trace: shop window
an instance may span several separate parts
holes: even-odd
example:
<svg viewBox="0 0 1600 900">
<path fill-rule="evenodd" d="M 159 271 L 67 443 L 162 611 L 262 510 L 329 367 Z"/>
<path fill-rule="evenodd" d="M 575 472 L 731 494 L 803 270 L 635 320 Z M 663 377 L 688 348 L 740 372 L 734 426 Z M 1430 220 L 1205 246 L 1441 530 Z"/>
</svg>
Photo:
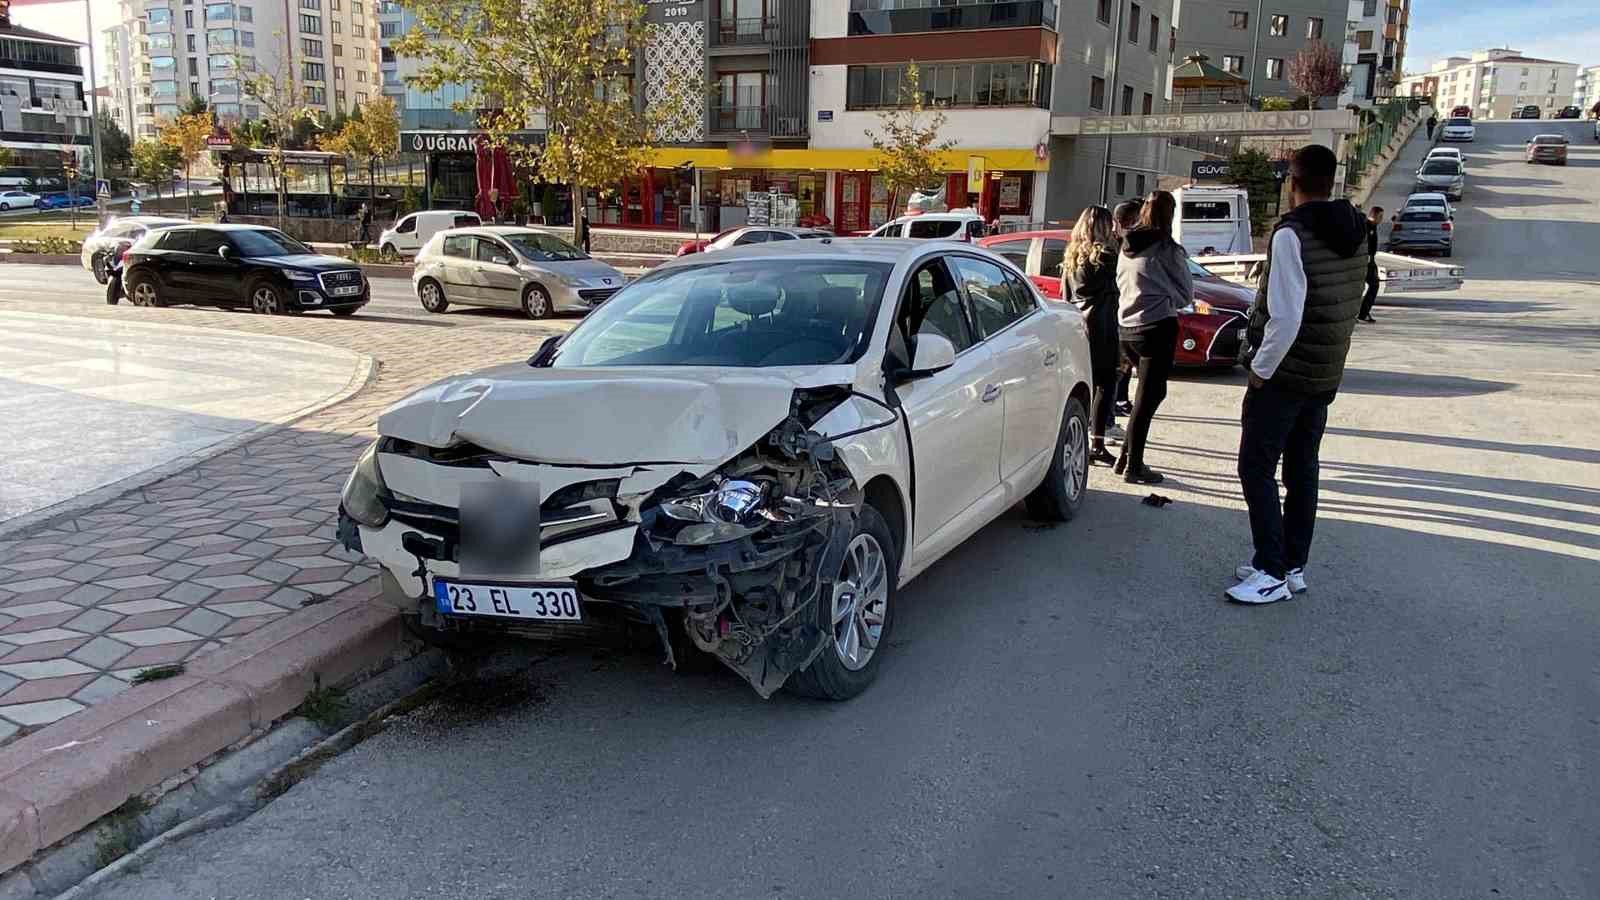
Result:
<svg viewBox="0 0 1600 900">
<path fill-rule="evenodd" d="M 917 91 L 925 105 L 940 107 L 1030 106 L 1047 109 L 1053 66 L 1036 61 L 1015 60 L 974 63 L 938 63 L 918 65 Z M 911 99 L 908 67 L 901 65 L 883 66 L 851 66 L 847 74 L 847 109 L 893 108 Z"/>
</svg>

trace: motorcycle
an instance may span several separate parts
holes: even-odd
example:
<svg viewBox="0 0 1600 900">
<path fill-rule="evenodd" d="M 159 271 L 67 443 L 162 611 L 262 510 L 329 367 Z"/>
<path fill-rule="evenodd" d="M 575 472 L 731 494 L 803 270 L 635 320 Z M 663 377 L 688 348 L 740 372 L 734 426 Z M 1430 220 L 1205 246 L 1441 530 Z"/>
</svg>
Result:
<svg viewBox="0 0 1600 900">
<path fill-rule="evenodd" d="M 129 245 L 123 244 L 109 250 L 104 265 L 107 276 L 105 302 L 109 305 L 117 305 L 121 299 L 125 296 L 122 283 L 123 257 Z"/>
</svg>

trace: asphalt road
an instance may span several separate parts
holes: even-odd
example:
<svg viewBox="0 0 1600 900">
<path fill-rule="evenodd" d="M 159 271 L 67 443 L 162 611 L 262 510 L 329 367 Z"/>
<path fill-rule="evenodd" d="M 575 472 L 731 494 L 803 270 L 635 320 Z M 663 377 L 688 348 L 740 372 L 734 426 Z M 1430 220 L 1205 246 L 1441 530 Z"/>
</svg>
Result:
<svg viewBox="0 0 1600 900">
<path fill-rule="evenodd" d="M 1460 293 L 1394 299 L 1361 329 L 1324 449 L 1322 518 L 1306 596 L 1267 608 L 1237 608 L 1221 601 L 1233 567 L 1248 556 L 1248 532 L 1234 474 L 1240 376 L 1181 377 L 1154 427 L 1151 464 L 1169 472 L 1164 509 L 1097 469 L 1085 515 L 1065 528 L 1038 529 L 1014 511 L 909 586 L 878 685 L 852 703 L 831 705 L 782 696 L 764 703 L 731 675 L 672 676 L 649 653 L 525 652 L 509 677 L 475 683 L 392 724 L 239 825 L 171 847 L 102 893 L 116 898 L 563 897 L 1600 897 L 1600 673 L 1596 562 L 1600 555 L 1600 312 L 1594 302 L 1600 278 L 1600 147 L 1575 143 L 1569 168 L 1528 168 L 1517 160 L 1529 122 L 1480 126 L 1458 252 L 1472 279 Z M 1402 190 L 1411 170 L 1402 163 L 1389 193 Z"/>
</svg>

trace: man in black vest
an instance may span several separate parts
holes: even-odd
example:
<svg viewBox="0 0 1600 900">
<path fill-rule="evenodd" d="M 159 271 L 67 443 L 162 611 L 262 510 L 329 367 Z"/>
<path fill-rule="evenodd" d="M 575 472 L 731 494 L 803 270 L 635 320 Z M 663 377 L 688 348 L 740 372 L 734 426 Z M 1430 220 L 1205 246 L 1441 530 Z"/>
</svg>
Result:
<svg viewBox="0 0 1600 900">
<path fill-rule="evenodd" d="M 1290 167 L 1291 210 L 1275 227 L 1256 299 L 1251 309 L 1244 354 L 1249 383 L 1242 406 L 1238 471 L 1248 508 L 1255 552 L 1251 562 L 1238 568 L 1239 583 L 1227 591 L 1228 598 L 1244 603 L 1271 603 L 1306 590 L 1305 573 L 1316 517 L 1320 449 L 1329 407 L 1340 385 L 1351 338 L 1362 302 L 1368 262 L 1365 252 L 1367 225 L 1359 210 L 1345 199 L 1330 199 L 1337 167 L 1335 152 L 1321 145 L 1309 145 L 1296 152 Z M 1280 507 L 1276 470 L 1283 461 L 1284 501 Z"/>
</svg>

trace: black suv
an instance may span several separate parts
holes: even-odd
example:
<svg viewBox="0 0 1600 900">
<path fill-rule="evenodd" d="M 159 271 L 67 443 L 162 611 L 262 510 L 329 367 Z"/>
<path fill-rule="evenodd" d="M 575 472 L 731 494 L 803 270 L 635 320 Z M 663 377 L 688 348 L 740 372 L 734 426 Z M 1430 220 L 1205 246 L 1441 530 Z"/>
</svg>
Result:
<svg viewBox="0 0 1600 900">
<path fill-rule="evenodd" d="M 369 285 L 362 271 L 348 259 L 317 254 L 310 248 L 275 228 L 241 225 L 212 225 L 173 228 L 151 234 L 136 244 L 124 256 L 123 284 L 126 295 L 137 306 L 182 304 L 246 306 L 261 314 L 283 314 L 323 309 L 339 316 L 351 315 L 370 301 Z"/>
</svg>

